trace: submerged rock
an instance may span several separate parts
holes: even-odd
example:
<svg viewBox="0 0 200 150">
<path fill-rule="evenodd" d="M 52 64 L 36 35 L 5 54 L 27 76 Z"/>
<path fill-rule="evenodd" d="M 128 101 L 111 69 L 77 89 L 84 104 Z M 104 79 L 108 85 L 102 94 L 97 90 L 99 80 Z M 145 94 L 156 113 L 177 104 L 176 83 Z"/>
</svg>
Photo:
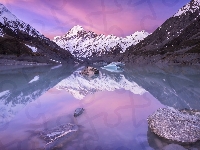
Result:
<svg viewBox="0 0 200 150">
<path fill-rule="evenodd" d="M 148 117 L 148 124 L 151 130 L 156 134 L 161 137 L 163 137 L 167 139 L 179 142 L 191 143 L 200 140 L 200 112 L 195 110 L 186 110 L 188 109 L 181 110 L 177 110 L 173 108 L 162 108 L 158 109 L 155 113 Z"/>
<path fill-rule="evenodd" d="M 80 73 L 80 74 L 92 76 L 92 75 L 99 74 L 99 70 L 96 68 L 88 66 L 89 67 L 84 68 Z"/>
<path fill-rule="evenodd" d="M 68 138 L 69 138 L 74 135 L 74 133 L 78 131 L 78 126 L 74 124 L 69 123 L 65 125 L 61 125 L 57 127 L 47 130 L 40 132 L 40 137 L 48 143 L 46 145 L 50 144 L 63 137 L 67 139 Z"/>
<path fill-rule="evenodd" d="M 74 113 L 74 117 L 77 117 L 83 113 L 84 109 L 82 108 L 77 108 Z"/>
</svg>

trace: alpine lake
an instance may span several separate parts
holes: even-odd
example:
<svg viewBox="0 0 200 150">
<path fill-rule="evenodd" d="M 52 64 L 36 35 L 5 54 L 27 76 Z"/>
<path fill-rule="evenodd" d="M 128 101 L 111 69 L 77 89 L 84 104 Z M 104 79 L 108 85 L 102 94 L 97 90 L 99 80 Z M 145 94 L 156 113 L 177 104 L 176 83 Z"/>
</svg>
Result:
<svg viewBox="0 0 200 150">
<path fill-rule="evenodd" d="M 100 70 L 99 75 L 93 76 L 84 76 L 79 73 L 85 66 L 76 66 L 78 67 L 64 65 L 52 66 L 40 66 L 12 68 L 8 66 L 0 71 L 0 150 L 36 150 L 49 149 L 72 150 L 162 150 L 175 150 L 173 149 L 183 150 L 187 149 L 196 150 L 200 149 L 200 142 L 189 144 L 178 143 L 164 139 L 152 133 L 148 127 L 147 118 L 159 108 L 168 107 L 172 107 L 178 109 L 195 109 L 200 110 L 200 67 L 194 66 L 182 67 L 184 66 L 171 66 L 160 68 L 156 66 L 122 66 L 116 69 L 102 69 L 103 65 L 94 65 L 94 67 Z M 72 124 L 77 126 L 77 131 L 68 134 L 64 134 L 48 144 L 40 134 L 51 130 L 53 135 L 57 132 L 52 130 L 62 125 L 68 125 Z M 84 108 L 84 112 L 79 117 L 74 117 L 74 111 L 78 108 Z"/>
</svg>

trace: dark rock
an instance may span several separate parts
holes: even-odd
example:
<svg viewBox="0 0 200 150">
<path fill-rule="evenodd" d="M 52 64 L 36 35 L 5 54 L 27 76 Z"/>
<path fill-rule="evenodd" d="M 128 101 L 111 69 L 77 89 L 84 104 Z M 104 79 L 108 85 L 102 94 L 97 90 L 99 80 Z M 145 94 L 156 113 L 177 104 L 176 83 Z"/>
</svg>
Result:
<svg viewBox="0 0 200 150">
<path fill-rule="evenodd" d="M 82 108 L 77 108 L 74 113 L 74 117 L 77 117 L 83 113 L 84 109 Z"/>
<path fill-rule="evenodd" d="M 177 110 L 173 108 L 161 108 L 157 110 L 154 114 L 148 117 L 148 123 L 149 127 L 152 131 L 153 132 L 159 136 L 173 141 L 188 143 L 192 143 L 197 141 L 200 140 L 200 115 L 199 117 L 200 112 L 195 110 Z"/>
<path fill-rule="evenodd" d="M 95 68 L 93 68 L 94 74 L 99 74 L 99 70 Z"/>
<path fill-rule="evenodd" d="M 98 69 L 93 67 L 87 66 L 85 69 L 80 72 L 80 74 L 91 76 L 99 74 L 99 70 Z"/>
</svg>

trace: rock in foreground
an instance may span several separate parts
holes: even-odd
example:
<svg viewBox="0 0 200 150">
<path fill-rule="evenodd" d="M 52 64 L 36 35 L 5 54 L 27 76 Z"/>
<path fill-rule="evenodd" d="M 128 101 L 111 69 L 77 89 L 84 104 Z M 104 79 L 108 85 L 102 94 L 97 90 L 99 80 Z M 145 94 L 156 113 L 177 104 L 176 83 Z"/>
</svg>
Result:
<svg viewBox="0 0 200 150">
<path fill-rule="evenodd" d="M 175 141 L 180 142 L 190 143 L 195 142 L 198 140 L 200 140 L 200 112 L 193 110 L 185 110 L 187 109 L 182 110 L 178 110 L 171 108 L 160 108 L 152 115 L 148 117 L 148 124 L 151 130 L 156 134 L 161 137 L 163 137 L 167 139 Z"/>
<path fill-rule="evenodd" d="M 77 117 L 83 113 L 84 109 L 82 108 L 77 108 L 74 113 L 74 117 Z"/>
</svg>

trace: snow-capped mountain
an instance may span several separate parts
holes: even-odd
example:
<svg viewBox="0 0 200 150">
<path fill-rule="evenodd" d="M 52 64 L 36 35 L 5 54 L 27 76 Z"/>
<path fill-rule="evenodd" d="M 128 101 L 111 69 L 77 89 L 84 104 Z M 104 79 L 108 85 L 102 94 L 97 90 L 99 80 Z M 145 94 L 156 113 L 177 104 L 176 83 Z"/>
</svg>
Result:
<svg viewBox="0 0 200 150">
<path fill-rule="evenodd" d="M 4 25 L 8 27 L 13 31 L 14 31 L 16 34 L 18 29 L 19 30 L 23 32 L 25 32 L 34 37 L 39 37 L 41 39 L 48 39 L 45 37 L 32 27 L 28 24 L 27 24 L 20 20 L 14 15 L 2 4 L 0 4 L 0 22 L 1 22 L 3 26 Z"/>
<path fill-rule="evenodd" d="M 134 46 L 128 47 L 124 55 L 122 56 L 121 61 L 135 63 L 170 63 L 193 64 L 200 64 L 200 0 L 192 0 L 180 9 L 173 16 L 168 19 L 158 28 L 150 35 L 142 41 Z"/>
<path fill-rule="evenodd" d="M 99 56 L 108 52 L 113 48 L 118 45 L 121 49 L 121 53 L 125 51 L 128 46 L 134 45 L 138 43 L 143 40 L 143 39 L 149 35 L 150 34 L 144 31 L 138 32 L 136 32 L 131 35 L 124 38 L 115 36 L 113 35 L 109 35 L 107 36 L 103 34 L 98 35 L 95 33 L 91 31 L 85 31 L 82 26 L 76 25 L 78 26 L 75 26 L 66 33 L 65 35 L 61 36 L 56 36 L 53 41 L 55 42 L 61 47 L 65 49 L 70 51 L 74 56 L 79 57 L 83 57 L 88 58 L 86 57 L 91 57 L 92 55 Z"/>
<path fill-rule="evenodd" d="M 68 51 L 64 50 L 51 41 L 28 24 L 19 19 L 13 14 L 2 4 L 0 4 L 0 54 L 1 54 L 5 55 L 6 59 L 10 59 L 8 55 L 12 55 L 12 59 L 27 60 L 33 62 L 53 63 L 58 62 L 71 60 L 74 58 L 73 57 Z M 13 55 L 18 57 L 13 58 Z"/>
</svg>

